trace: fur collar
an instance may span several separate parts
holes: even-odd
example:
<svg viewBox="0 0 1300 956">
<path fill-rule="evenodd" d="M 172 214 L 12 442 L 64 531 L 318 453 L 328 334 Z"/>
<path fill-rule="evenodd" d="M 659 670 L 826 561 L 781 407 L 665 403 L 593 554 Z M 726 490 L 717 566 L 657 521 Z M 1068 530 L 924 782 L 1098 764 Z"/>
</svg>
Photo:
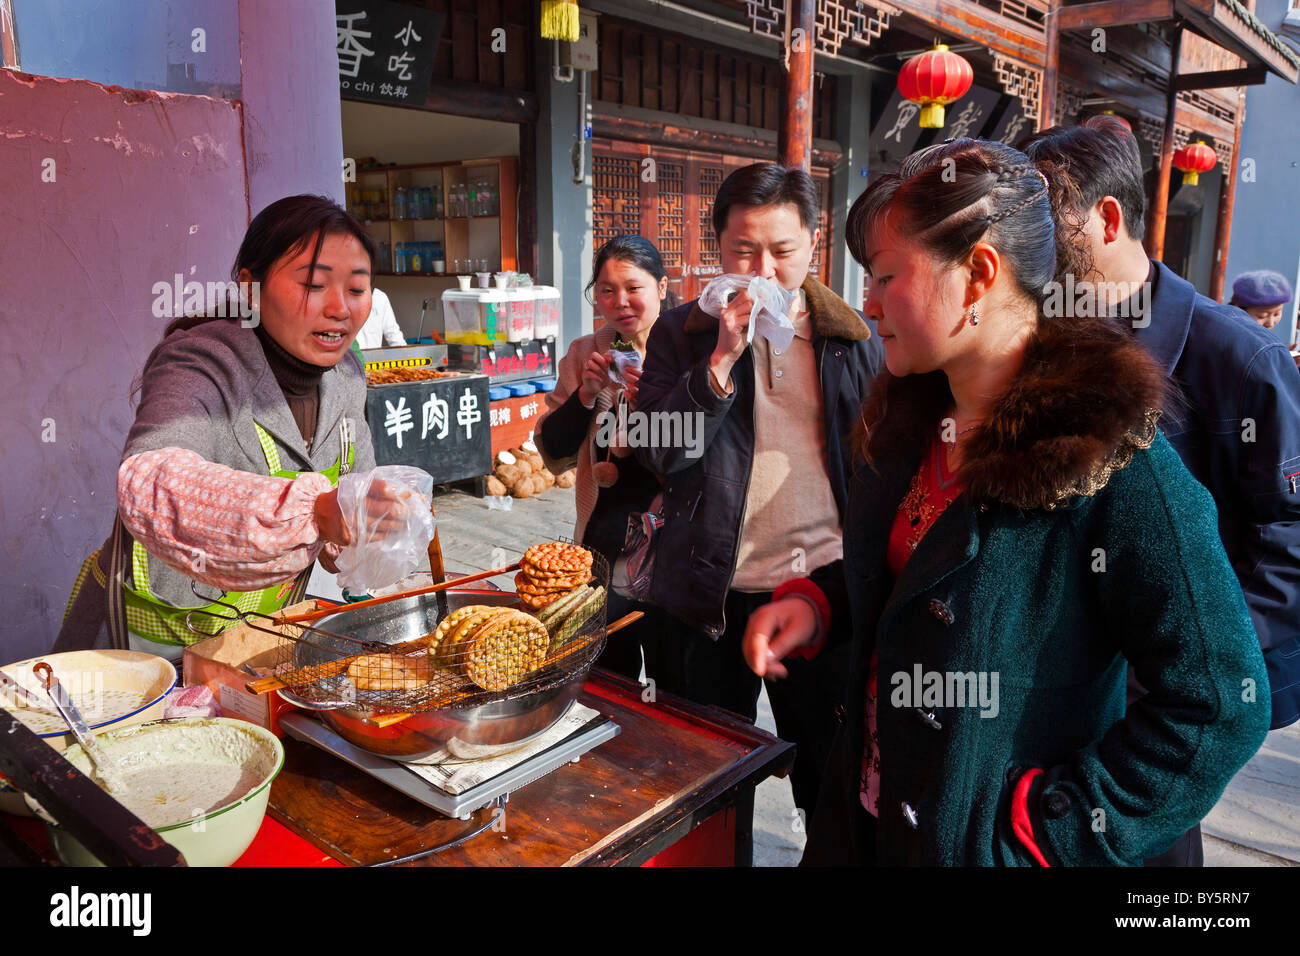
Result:
<svg viewBox="0 0 1300 956">
<path fill-rule="evenodd" d="M 864 341 L 871 338 L 872 333 L 858 312 L 810 274 L 804 281 L 801 287 L 807 300 L 813 329 L 816 334 L 828 338 L 839 338 L 851 341 Z M 683 329 L 688 333 L 706 332 L 717 328 L 718 319 L 705 313 L 696 301 L 686 321 Z"/>
<path fill-rule="evenodd" d="M 1128 331 L 1106 319 L 1071 319 L 1068 328 L 1043 323 L 1027 348 L 1022 369 L 968 442 L 959 478 L 973 502 L 1001 502 L 1024 510 L 1062 507 L 1081 496 L 1091 496 L 1105 486 L 1113 472 L 1126 466 L 1135 450 L 1151 446 L 1165 390 L 1165 375 Z M 875 379 L 861 419 L 868 426 L 870 460 L 883 461 L 902 456 L 919 457 L 932 437 L 938 435 L 953 400 L 943 372 L 897 378 L 884 371 Z"/>
</svg>

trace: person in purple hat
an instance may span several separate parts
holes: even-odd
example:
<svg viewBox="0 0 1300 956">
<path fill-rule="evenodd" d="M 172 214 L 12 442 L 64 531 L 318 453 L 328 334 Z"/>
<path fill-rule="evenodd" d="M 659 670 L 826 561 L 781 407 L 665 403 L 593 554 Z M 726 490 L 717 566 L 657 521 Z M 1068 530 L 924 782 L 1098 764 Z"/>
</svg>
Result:
<svg viewBox="0 0 1300 956">
<path fill-rule="evenodd" d="M 1295 299 L 1293 289 L 1284 276 L 1272 270 L 1256 270 L 1243 273 L 1234 280 L 1229 304 L 1241 308 L 1265 329 L 1273 329 L 1281 320 L 1284 308 Z"/>
</svg>

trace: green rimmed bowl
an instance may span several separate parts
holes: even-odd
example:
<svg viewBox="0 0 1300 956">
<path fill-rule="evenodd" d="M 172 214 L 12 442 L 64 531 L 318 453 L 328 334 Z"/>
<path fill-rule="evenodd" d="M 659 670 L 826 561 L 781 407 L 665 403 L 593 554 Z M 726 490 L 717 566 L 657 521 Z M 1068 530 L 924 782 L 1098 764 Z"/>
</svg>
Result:
<svg viewBox="0 0 1300 956">
<path fill-rule="evenodd" d="M 147 808 L 146 812 L 159 814 L 155 831 L 184 855 L 189 866 L 230 866 L 251 846 L 265 815 L 271 784 L 283 765 L 284 753 L 280 741 L 266 729 L 245 721 L 228 718 L 182 718 L 117 729 L 96 735 L 96 740 L 118 764 L 129 794 L 118 799 Z M 45 822 L 59 859 L 69 866 L 102 866 L 101 862 L 29 796 L 26 802 Z M 91 762 L 78 743 L 64 750 L 64 757 L 93 779 Z"/>
</svg>

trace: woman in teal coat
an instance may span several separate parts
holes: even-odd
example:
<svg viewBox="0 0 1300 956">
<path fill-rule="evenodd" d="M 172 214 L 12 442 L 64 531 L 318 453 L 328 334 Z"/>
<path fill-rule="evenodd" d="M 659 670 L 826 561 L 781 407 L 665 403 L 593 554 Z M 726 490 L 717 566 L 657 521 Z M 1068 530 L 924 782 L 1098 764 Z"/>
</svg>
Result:
<svg viewBox="0 0 1300 956">
<path fill-rule="evenodd" d="M 855 204 L 846 227 L 851 251 L 872 276 L 864 313 L 877 321 L 888 361 L 864 408 L 844 533 L 843 575 L 789 582 L 749 620 L 745 656 L 758 674 L 781 676 L 783 655 L 814 653 L 833 616 L 850 615 L 855 633 L 849 692 L 805 853 L 804 864 L 971 865 L 1136 865 L 1162 851 L 1210 810 L 1233 775 L 1260 746 L 1269 726 L 1269 692 L 1264 665 L 1244 601 L 1218 537 L 1214 504 L 1156 428 L 1165 379 L 1125 329 L 1076 301 L 1064 316 L 1043 313 L 1056 269 L 1047 182 L 1021 154 L 1001 144 L 961 140 L 914 153 L 896 174 L 879 178 Z M 1129 665 L 1149 693 L 1126 710 L 1125 689 Z"/>
</svg>

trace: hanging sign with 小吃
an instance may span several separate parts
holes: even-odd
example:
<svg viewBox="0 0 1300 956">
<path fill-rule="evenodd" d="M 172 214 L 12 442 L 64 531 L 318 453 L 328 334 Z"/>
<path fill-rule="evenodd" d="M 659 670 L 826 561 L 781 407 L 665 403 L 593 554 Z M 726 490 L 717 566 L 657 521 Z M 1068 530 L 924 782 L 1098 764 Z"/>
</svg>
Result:
<svg viewBox="0 0 1300 956">
<path fill-rule="evenodd" d="M 426 100 L 431 81 L 434 61 L 446 19 L 444 13 L 377 0 L 336 0 L 336 30 L 340 91 L 341 98 L 408 106 L 422 106 Z"/>
</svg>

